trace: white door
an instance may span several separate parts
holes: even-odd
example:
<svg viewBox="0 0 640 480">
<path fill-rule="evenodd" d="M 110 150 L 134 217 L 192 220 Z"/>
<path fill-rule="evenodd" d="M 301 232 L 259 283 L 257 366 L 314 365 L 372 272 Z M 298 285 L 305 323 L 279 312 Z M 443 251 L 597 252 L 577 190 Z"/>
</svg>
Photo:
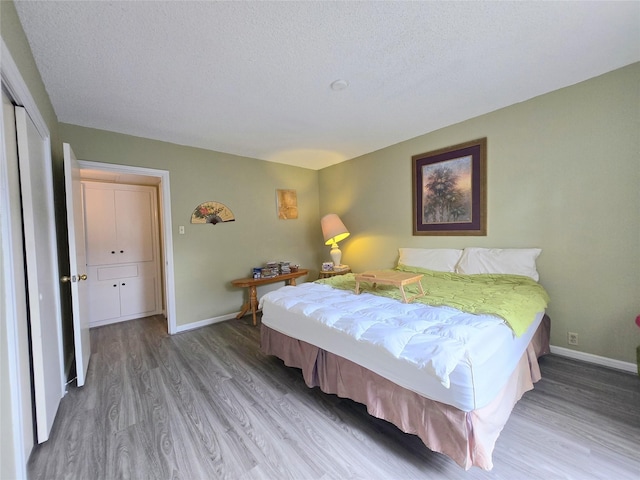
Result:
<svg viewBox="0 0 640 480">
<path fill-rule="evenodd" d="M 14 441 L 14 448 L 16 471 L 21 471 L 21 467 L 25 467 L 35 442 L 33 417 L 32 384 L 26 286 L 20 185 L 15 120 L 15 107 L 3 90 L 2 94 L 3 106 L 4 159 L 0 165 L 0 237 L 2 244 L 0 255 L 3 270 L 1 284 L 3 284 L 2 301 L 1 328 L 6 328 L 6 344 L 0 347 L 0 356 L 8 353 L 10 368 L 5 378 L 0 378 L 3 386 L 0 414 L 1 431 L 8 437 L 10 431 L 6 424 L 11 422 Z M 11 455 L 5 449 L 0 456 L 7 455 Z M 26 477 L 26 473 L 17 477 Z"/>
<path fill-rule="evenodd" d="M 77 386 L 84 386 L 91 353 L 88 306 L 86 249 L 85 244 L 85 230 L 80 173 L 80 166 L 69 144 L 63 143 L 66 202 L 70 267 L 70 274 L 66 278 L 71 284 L 75 355 L 77 376 Z"/>
<path fill-rule="evenodd" d="M 116 215 L 113 189 L 93 188 L 94 184 L 90 182 L 89 186 L 85 185 L 83 200 L 86 224 L 87 265 L 102 265 L 123 263 L 119 261 L 121 255 L 117 250 L 116 223 Z"/>
<path fill-rule="evenodd" d="M 47 440 L 61 399 L 64 393 L 64 384 L 60 300 L 55 229 L 52 171 L 47 142 L 40 134 L 24 108 L 15 106 L 16 127 L 20 173 L 20 185 L 22 197 L 23 226 L 31 334 L 33 381 L 35 400 L 37 441 L 41 443 Z"/>
<path fill-rule="evenodd" d="M 156 301 L 155 290 L 156 292 L 155 278 L 137 278 L 122 279 L 120 282 L 120 291 L 121 313 L 123 317 L 134 315 L 142 316 L 146 313 L 151 315 L 156 309 Z"/>
<path fill-rule="evenodd" d="M 148 189 L 143 191 L 125 190 L 115 190 L 114 194 L 115 198 L 116 226 L 118 245 L 118 250 L 123 252 L 121 262 L 145 262 L 154 260 L 153 237 L 158 235 L 153 228 L 152 220 L 155 214 L 152 208 L 152 192 Z"/>
</svg>

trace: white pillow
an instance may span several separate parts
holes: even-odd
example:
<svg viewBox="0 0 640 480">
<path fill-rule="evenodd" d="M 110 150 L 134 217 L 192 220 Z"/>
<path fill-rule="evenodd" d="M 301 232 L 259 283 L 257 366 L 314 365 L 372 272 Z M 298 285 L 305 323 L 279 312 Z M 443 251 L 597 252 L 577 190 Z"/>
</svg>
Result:
<svg viewBox="0 0 640 480">
<path fill-rule="evenodd" d="M 412 248 L 399 248 L 399 259 L 398 264 L 414 267 L 422 268 L 436 271 L 449 272 L 453 273 L 463 251 L 458 249 L 434 249 Z"/>
<path fill-rule="evenodd" d="M 490 273 L 524 275 L 538 282 L 539 276 L 536 266 L 536 260 L 541 253 L 541 249 L 535 248 L 513 249 L 499 249 L 477 248 L 472 247 L 470 248 L 465 248 L 456 268 L 456 273 L 467 274 L 485 274 Z"/>
</svg>

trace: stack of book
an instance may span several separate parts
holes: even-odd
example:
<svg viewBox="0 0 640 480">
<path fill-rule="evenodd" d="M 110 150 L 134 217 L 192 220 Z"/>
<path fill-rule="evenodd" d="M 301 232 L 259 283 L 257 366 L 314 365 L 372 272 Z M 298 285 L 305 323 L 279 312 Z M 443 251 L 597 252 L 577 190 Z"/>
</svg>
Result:
<svg viewBox="0 0 640 480">
<path fill-rule="evenodd" d="M 261 278 L 271 278 L 277 276 L 279 273 L 279 269 L 278 262 L 267 262 L 265 268 L 264 266 L 261 270 Z"/>
<path fill-rule="evenodd" d="M 279 264 L 279 268 L 280 274 L 287 274 L 291 273 L 290 262 L 280 262 Z"/>
<path fill-rule="evenodd" d="M 253 278 L 272 278 L 279 275 L 284 274 L 288 274 L 294 272 L 298 270 L 298 265 L 293 265 L 288 261 L 282 261 L 278 262 L 274 261 L 269 261 L 271 262 L 266 262 L 265 266 L 256 268 L 253 269 Z"/>
<path fill-rule="evenodd" d="M 334 265 L 332 270 L 335 272 L 343 272 L 348 270 L 351 268 L 347 265 L 342 264 L 340 265 Z"/>
</svg>

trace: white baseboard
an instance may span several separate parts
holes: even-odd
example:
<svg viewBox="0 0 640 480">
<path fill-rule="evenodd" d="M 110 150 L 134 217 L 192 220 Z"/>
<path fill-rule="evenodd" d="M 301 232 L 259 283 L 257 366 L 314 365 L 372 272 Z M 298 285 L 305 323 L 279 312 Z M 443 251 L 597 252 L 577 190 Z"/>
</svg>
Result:
<svg viewBox="0 0 640 480">
<path fill-rule="evenodd" d="M 630 372 L 636 374 L 638 373 L 638 366 L 633 363 L 621 361 L 591 354 L 573 350 L 567 348 L 554 346 L 550 346 L 551 353 L 570 358 L 607 367 Z"/>
<path fill-rule="evenodd" d="M 235 319 L 239 312 L 237 312 L 207 319 L 183 325 L 176 325 L 176 333 L 179 333 L 203 327 L 209 325 L 232 319 Z"/>
<path fill-rule="evenodd" d="M 150 316 L 158 315 L 162 315 L 166 318 L 163 310 L 158 310 L 154 312 L 148 312 L 143 315 L 137 314 L 130 315 L 114 318 L 92 322 L 89 322 L 89 328 L 99 327 L 122 322 L 144 318 Z"/>
</svg>

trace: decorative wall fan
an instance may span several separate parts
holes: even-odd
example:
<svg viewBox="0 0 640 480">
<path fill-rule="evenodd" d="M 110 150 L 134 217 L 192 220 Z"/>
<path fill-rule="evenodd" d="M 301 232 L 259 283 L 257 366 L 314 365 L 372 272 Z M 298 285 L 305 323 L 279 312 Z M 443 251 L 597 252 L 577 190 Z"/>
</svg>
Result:
<svg viewBox="0 0 640 480">
<path fill-rule="evenodd" d="M 225 205 L 221 203 L 213 201 L 200 203 L 192 213 L 191 220 L 191 224 L 208 224 L 206 223 L 214 224 L 235 221 L 235 218 L 231 210 Z"/>
</svg>

